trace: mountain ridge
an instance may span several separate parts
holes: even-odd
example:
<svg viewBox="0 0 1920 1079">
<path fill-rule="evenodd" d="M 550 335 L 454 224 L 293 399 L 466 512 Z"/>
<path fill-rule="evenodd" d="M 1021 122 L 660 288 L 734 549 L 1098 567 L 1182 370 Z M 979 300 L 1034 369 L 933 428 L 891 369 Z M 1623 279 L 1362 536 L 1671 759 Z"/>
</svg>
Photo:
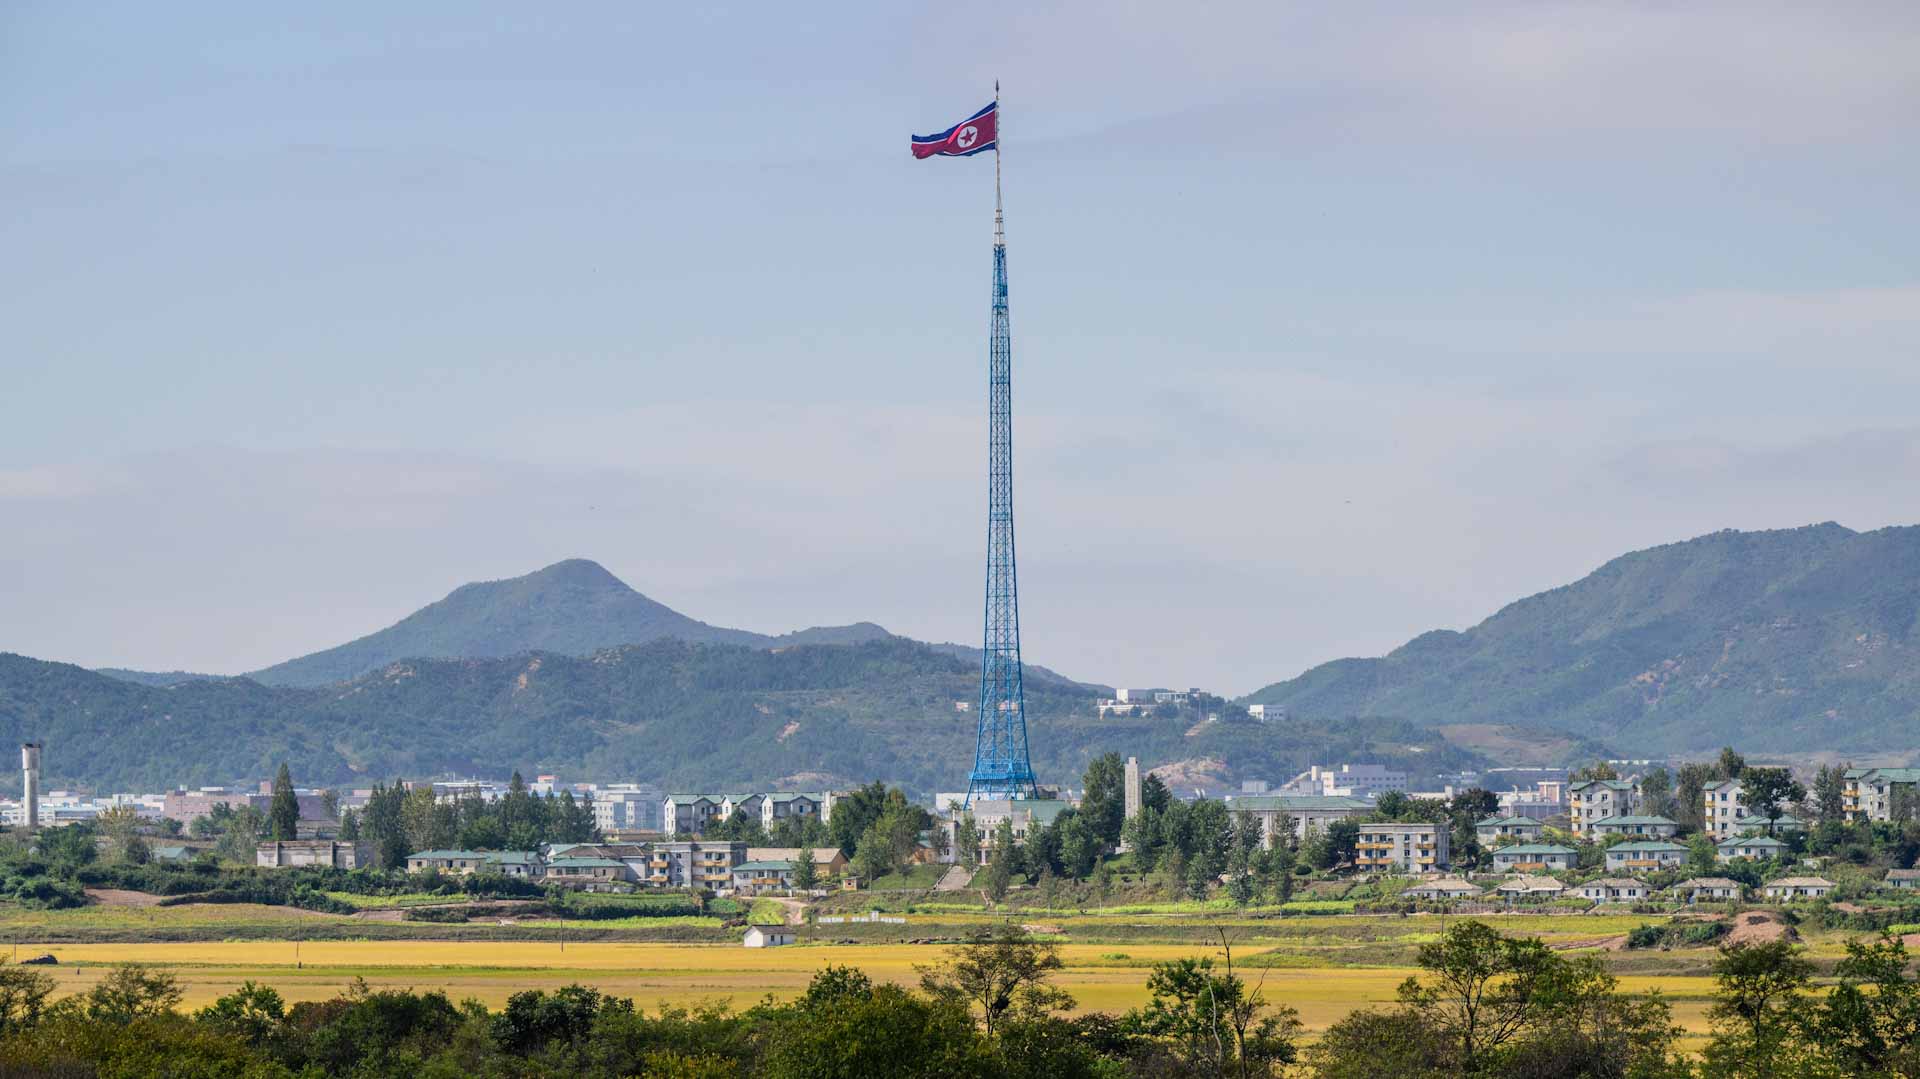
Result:
<svg viewBox="0 0 1920 1079">
<path fill-rule="evenodd" d="M 1369 715 L 1402 717 L 1423 724 L 1496 722 L 1575 730 L 1630 752 L 1698 752 L 1729 742 L 1763 749 L 1920 750 L 1920 623 L 1920 526 L 1858 532 L 1827 522 L 1802 528 L 1751 532 L 1726 530 L 1618 556 L 1577 581 L 1515 601 L 1467 631 L 1429 630 L 1382 657 L 1336 659 L 1242 697 L 1304 716 Z"/>
</svg>

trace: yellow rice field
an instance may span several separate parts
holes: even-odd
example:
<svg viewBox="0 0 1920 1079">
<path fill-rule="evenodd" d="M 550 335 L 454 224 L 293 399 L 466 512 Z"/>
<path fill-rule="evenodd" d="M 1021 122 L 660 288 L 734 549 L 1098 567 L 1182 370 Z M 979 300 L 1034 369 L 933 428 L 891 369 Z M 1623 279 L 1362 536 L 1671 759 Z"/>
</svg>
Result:
<svg viewBox="0 0 1920 1079">
<path fill-rule="evenodd" d="M 908 983 L 918 979 L 914 966 L 938 961 L 946 950 L 941 946 L 896 944 L 809 944 L 764 950 L 712 944 L 381 941 L 228 942 L 33 945 L 58 957 L 59 966 L 49 968 L 66 992 L 87 988 L 112 965 L 133 960 L 170 970 L 180 978 L 189 1008 L 203 1005 L 249 979 L 272 985 L 290 1000 L 322 999 L 336 994 L 356 976 L 377 987 L 439 988 L 456 999 L 471 997 L 495 1007 L 523 988 L 556 988 L 579 981 L 646 1006 L 725 999 L 742 1008 L 769 994 L 782 999 L 799 993 L 814 973 L 827 964 L 853 965 L 877 979 Z M 1067 944 L 1060 950 L 1066 966 L 1057 981 L 1075 995 L 1082 1010 L 1121 1011 L 1145 1003 L 1149 964 L 1181 956 L 1217 954 L 1215 949 L 1178 944 Z M 1246 969 L 1271 1000 L 1298 1008 L 1309 1031 L 1321 1030 L 1355 1008 L 1388 1002 L 1410 969 L 1386 967 Z M 1635 991 L 1658 987 L 1675 1001 L 1676 1021 L 1699 1031 L 1709 978 L 1664 976 L 1623 978 L 1623 988 Z"/>
</svg>

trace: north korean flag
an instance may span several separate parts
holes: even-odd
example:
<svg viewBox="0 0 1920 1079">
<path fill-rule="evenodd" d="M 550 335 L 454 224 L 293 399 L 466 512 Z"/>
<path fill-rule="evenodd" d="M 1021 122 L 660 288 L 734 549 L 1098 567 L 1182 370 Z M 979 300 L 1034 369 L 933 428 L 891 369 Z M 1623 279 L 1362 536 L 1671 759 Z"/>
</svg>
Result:
<svg viewBox="0 0 1920 1079">
<path fill-rule="evenodd" d="M 967 156 L 995 149 L 997 145 L 997 101 L 986 106 L 962 122 L 934 135 L 912 136 L 912 153 L 917 160 L 935 156 Z"/>
</svg>

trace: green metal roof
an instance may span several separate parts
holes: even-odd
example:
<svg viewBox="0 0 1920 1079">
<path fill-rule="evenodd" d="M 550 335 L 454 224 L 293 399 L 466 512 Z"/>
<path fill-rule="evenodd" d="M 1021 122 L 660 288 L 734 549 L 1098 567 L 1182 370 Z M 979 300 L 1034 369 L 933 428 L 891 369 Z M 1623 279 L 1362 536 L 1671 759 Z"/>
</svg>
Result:
<svg viewBox="0 0 1920 1079">
<path fill-rule="evenodd" d="M 1677 826 L 1677 822 L 1663 816 L 1631 815 L 1606 817 L 1592 822 L 1588 827 L 1597 827 L 1603 825 L 1619 825 L 1623 826 L 1642 825 L 1656 825 Z"/>
<path fill-rule="evenodd" d="M 1370 810 L 1374 808 L 1373 803 L 1347 796 L 1309 795 L 1253 795 L 1232 797 L 1225 802 L 1229 811 L 1263 811 L 1278 810 L 1282 811 L 1339 810 Z"/>
<path fill-rule="evenodd" d="M 1533 818 L 1517 816 L 1509 816 L 1507 817 L 1493 817 L 1482 820 L 1476 823 L 1475 828 L 1502 826 L 1509 826 L 1522 825 L 1536 827 L 1543 827 L 1542 822 Z"/>
<path fill-rule="evenodd" d="M 1864 777 L 1870 782 L 1883 781 L 1893 783 L 1920 783 L 1920 768 L 1906 768 L 1874 768 Z"/>
<path fill-rule="evenodd" d="M 741 863 L 732 867 L 732 871 L 736 873 L 745 872 L 775 872 L 786 871 L 790 872 L 793 868 L 793 863 L 788 861 L 752 861 Z"/>
<path fill-rule="evenodd" d="M 408 855 L 409 860 L 420 859 L 449 860 L 481 860 L 488 856 L 486 852 L 467 850 L 429 850 Z"/>
<path fill-rule="evenodd" d="M 548 869 L 619 868 L 626 869 L 626 864 L 617 860 L 602 858 L 582 857 L 580 858 L 561 858 L 548 863 Z"/>
<path fill-rule="evenodd" d="M 1784 842 L 1774 838 L 1762 836 L 1741 838 L 1732 838 L 1721 841 L 1716 846 L 1720 848 L 1741 847 L 1778 847 L 1783 848 L 1789 846 Z"/>
<path fill-rule="evenodd" d="M 531 852 L 517 851 L 492 852 L 486 856 L 485 861 L 490 864 L 537 864 L 540 860 L 538 855 Z"/>
<path fill-rule="evenodd" d="M 1690 848 L 1681 844 L 1663 841 L 1640 840 L 1617 844 L 1606 848 L 1609 853 L 1615 851 L 1645 852 L 1660 851 L 1672 851 L 1687 852 Z"/>
<path fill-rule="evenodd" d="M 1576 854 L 1576 850 L 1555 844 L 1519 844 L 1496 848 L 1493 852 L 1495 856 L 1512 855 L 1543 855 L 1550 854 L 1568 856 Z"/>
<path fill-rule="evenodd" d="M 1578 791 L 1594 785 L 1602 785 L 1617 791 L 1631 791 L 1634 785 L 1629 781 L 1614 779 L 1610 780 L 1604 779 L 1594 779 L 1576 782 L 1571 784 L 1568 789 L 1572 791 Z"/>
<path fill-rule="evenodd" d="M 1739 819 L 1736 826 L 1745 827 L 1764 827 L 1768 825 L 1769 818 L 1757 815 L 1749 815 Z M 1783 813 L 1770 821 L 1775 827 L 1786 826 L 1804 826 L 1805 822 L 1795 816 Z"/>
</svg>

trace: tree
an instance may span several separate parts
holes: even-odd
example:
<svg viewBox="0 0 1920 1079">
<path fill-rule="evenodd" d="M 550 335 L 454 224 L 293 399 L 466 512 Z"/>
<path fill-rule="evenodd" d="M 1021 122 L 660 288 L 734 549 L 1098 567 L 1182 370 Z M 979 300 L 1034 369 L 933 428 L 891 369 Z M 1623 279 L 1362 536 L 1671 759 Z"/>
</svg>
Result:
<svg viewBox="0 0 1920 1079">
<path fill-rule="evenodd" d="M 285 1022 L 286 1010 L 283 998 L 271 987 L 257 985 L 249 979 L 237 990 L 220 998 L 194 1015 L 195 1021 L 215 1027 L 256 1047 L 263 1045 Z"/>
<path fill-rule="evenodd" d="M 1718 867 L 1718 849 L 1712 837 L 1706 834 L 1696 834 L 1689 841 L 1688 868 L 1698 875 L 1712 875 Z"/>
<path fill-rule="evenodd" d="M 1381 792 L 1376 801 L 1376 814 L 1383 819 L 1389 821 L 1399 821 L 1409 808 L 1410 799 L 1404 792 L 1395 790 Z"/>
<path fill-rule="evenodd" d="M 1845 820 L 1845 781 L 1846 765 L 1837 764 L 1819 767 L 1812 791 L 1820 823 L 1837 823 Z"/>
<path fill-rule="evenodd" d="M 1059 833 L 1059 859 L 1062 873 L 1076 880 L 1086 879 L 1104 854 L 1111 849 L 1112 843 L 1098 835 L 1084 814 L 1068 811 L 1057 818 L 1056 823 Z"/>
<path fill-rule="evenodd" d="M 1355 855 L 1360 825 L 1350 817 L 1330 822 L 1326 829 L 1326 838 L 1329 855 L 1335 865 L 1351 862 Z"/>
<path fill-rule="evenodd" d="M 256 857 L 256 848 L 265 823 L 265 817 L 260 810 L 250 805 L 243 805 L 227 814 L 219 837 L 214 849 L 219 858 L 229 862 L 244 864 L 254 864 Z"/>
<path fill-rule="evenodd" d="M 361 839 L 360 815 L 350 809 L 341 812 L 340 818 L 340 839 L 348 841 L 356 841 Z"/>
<path fill-rule="evenodd" d="M 1426 1016 L 1429 1022 L 1447 1033 L 1458 1046 L 1463 1071 L 1474 1072 L 1486 1053 L 1501 1047 L 1525 1029 L 1538 994 L 1560 960 L 1540 940 L 1506 938 L 1485 923 L 1469 920 L 1450 926 L 1441 939 L 1419 946 L 1417 964 L 1427 972 L 1427 980 L 1410 976 L 1398 989 L 1401 1004 Z"/>
<path fill-rule="evenodd" d="M 85 1016 L 92 1021 L 124 1025 L 140 1018 L 158 1016 L 171 1011 L 181 1000 L 182 994 L 173 975 L 162 971 L 151 971 L 139 964 L 128 963 L 113 968 L 105 978 L 85 994 L 83 1007 Z"/>
<path fill-rule="evenodd" d="M 978 824 L 970 809 L 962 813 L 956 828 L 956 862 L 975 867 L 979 866 L 980 840 Z"/>
<path fill-rule="evenodd" d="M 1597 761 L 1591 765 L 1576 770 L 1571 774 L 1570 779 L 1575 782 L 1594 780 L 1618 780 L 1620 777 L 1616 769 L 1609 763 L 1605 761 Z"/>
<path fill-rule="evenodd" d="M 1294 1008 L 1268 1005 L 1257 986 L 1251 988 L 1233 972 L 1230 940 L 1221 932 L 1225 969 L 1217 974 L 1212 958 L 1186 958 L 1158 964 L 1149 978 L 1150 1004 L 1127 1014 L 1125 1025 L 1144 1036 L 1170 1043 L 1190 1074 L 1209 1077 L 1246 1076 L 1271 1076 L 1278 1066 L 1292 1063 L 1297 1058 L 1294 1040 L 1301 1026 Z"/>
<path fill-rule="evenodd" d="M 1142 785 L 1142 807 L 1164 812 L 1172 801 L 1171 792 L 1162 780 L 1157 776 L 1150 773 L 1144 778 Z"/>
<path fill-rule="evenodd" d="M 802 892 L 811 891 L 818 884 L 818 875 L 813 847 L 801 848 L 794 864 L 791 878 L 794 889 Z"/>
<path fill-rule="evenodd" d="M 280 765 L 272 785 L 272 794 L 268 816 L 268 837 L 275 841 L 290 841 L 298 838 L 299 807 L 287 763 L 283 761 Z"/>
<path fill-rule="evenodd" d="M 1772 836 L 1775 821 L 1781 814 L 1783 804 L 1800 801 L 1806 797 L 1806 790 L 1786 768 L 1762 767 L 1745 768 L 1740 779 L 1743 798 L 1750 813 L 1767 819 L 1767 833 Z"/>
<path fill-rule="evenodd" d="M 122 864 L 140 865 L 150 861 L 150 850 L 145 840 L 139 833 L 140 821 L 137 811 L 131 806 L 114 806 L 98 815 L 96 825 L 108 844 L 108 850 L 113 860 Z"/>
<path fill-rule="evenodd" d="M 951 949 L 943 962 L 930 967 L 918 966 L 923 990 L 935 999 L 958 1002 L 979 1009 L 987 1035 L 992 1039 L 1002 1018 L 1012 1014 L 1031 1018 L 1074 1007 L 1072 995 L 1050 983 L 1051 975 L 1063 966 L 1055 942 L 1037 940 L 1018 925 L 1003 923 L 991 931 L 979 930 L 966 942 Z"/>
<path fill-rule="evenodd" d="M 1016 848 L 1010 819 L 1003 818 L 997 826 L 987 868 L 986 890 L 990 898 L 996 903 L 1003 901 L 1008 891 L 1013 873 L 1018 871 L 1019 853 Z"/>
<path fill-rule="evenodd" d="M 1079 812 L 1093 835 L 1109 850 L 1120 841 L 1125 817 L 1125 767 L 1118 753 L 1109 752 L 1094 758 L 1084 772 L 1084 793 Z"/>
<path fill-rule="evenodd" d="M 1687 763 L 1680 766 L 1675 777 L 1674 792 L 1677 813 L 1674 818 L 1683 831 L 1694 832 L 1700 831 L 1705 827 L 1703 797 L 1705 784 L 1717 778 L 1713 766 L 1697 763 Z"/>
<path fill-rule="evenodd" d="M 1847 954 L 1835 967 L 1838 983 L 1802 1020 L 1805 1039 L 1818 1046 L 1843 1075 L 1920 1076 L 1920 983 L 1907 976 L 1909 956 L 1901 937 L 1883 931 L 1880 940 L 1869 943 L 1855 939 L 1846 942 Z"/>
<path fill-rule="evenodd" d="M 1791 942 L 1781 939 L 1762 943 L 1722 946 L 1713 968 L 1719 988 L 1718 1000 L 1708 1011 L 1715 1035 L 1705 1050 L 1708 1075 L 1760 1078 L 1795 1073 L 1795 1064 L 1802 1048 L 1795 1036 L 1801 999 L 1812 975 L 1812 965 L 1796 955 Z"/>
<path fill-rule="evenodd" d="M 45 1010 L 47 999 L 55 987 L 55 980 L 45 972 L 12 964 L 4 957 L 0 957 L 0 1035 L 12 1034 L 38 1024 Z"/>
<path fill-rule="evenodd" d="M 1716 763 L 1718 778 L 1726 780 L 1740 780 L 1746 767 L 1744 758 L 1728 745 L 1721 750 Z"/>
<path fill-rule="evenodd" d="M 1654 766 L 1641 777 L 1641 804 L 1649 815 L 1663 816 L 1677 821 L 1678 808 L 1675 802 L 1672 777 L 1664 767 Z"/>
</svg>

